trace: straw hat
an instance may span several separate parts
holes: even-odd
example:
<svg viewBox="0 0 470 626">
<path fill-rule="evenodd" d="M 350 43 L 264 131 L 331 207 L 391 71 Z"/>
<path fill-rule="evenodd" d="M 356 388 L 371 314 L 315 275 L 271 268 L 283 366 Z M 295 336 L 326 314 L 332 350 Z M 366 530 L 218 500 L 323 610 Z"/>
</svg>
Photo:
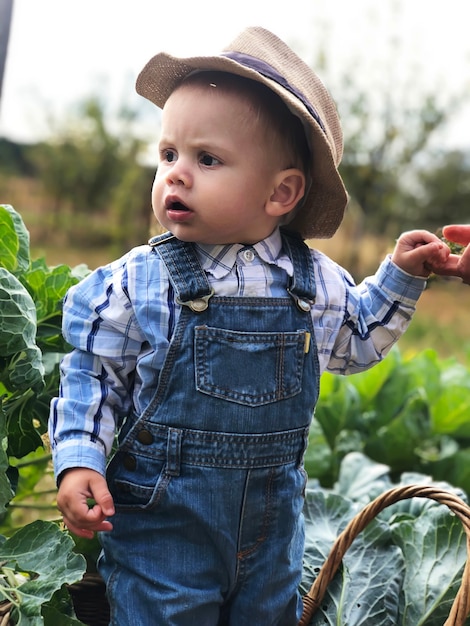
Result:
<svg viewBox="0 0 470 626">
<path fill-rule="evenodd" d="M 161 108 L 177 85 L 189 74 L 198 70 L 219 70 L 239 75 L 263 83 L 277 94 L 303 123 L 312 154 L 310 170 L 311 182 L 302 204 L 288 227 L 299 232 L 303 238 L 329 238 L 334 234 L 342 220 L 347 202 L 347 194 L 337 168 L 341 160 L 343 148 L 342 132 L 335 105 L 320 79 L 285 43 L 272 33 L 260 27 L 246 28 L 222 53 L 215 56 L 200 56 L 189 58 L 176 58 L 165 53 L 159 53 L 148 62 L 137 78 L 136 87 L 137 92 Z"/>
</svg>

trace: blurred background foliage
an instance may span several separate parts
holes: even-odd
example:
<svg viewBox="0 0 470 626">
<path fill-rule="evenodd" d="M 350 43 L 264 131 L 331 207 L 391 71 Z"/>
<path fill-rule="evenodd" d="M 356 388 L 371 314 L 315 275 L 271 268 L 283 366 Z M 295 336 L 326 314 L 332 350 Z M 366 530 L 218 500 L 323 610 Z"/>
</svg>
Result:
<svg viewBox="0 0 470 626">
<path fill-rule="evenodd" d="M 109 254 L 119 254 L 131 247 L 147 240 L 150 221 L 150 192 L 154 170 L 140 163 L 140 157 L 146 149 L 146 144 L 132 133 L 136 114 L 125 108 L 118 113 L 118 129 L 111 129 L 105 120 L 105 104 L 97 97 L 84 100 L 70 115 L 54 128 L 48 141 L 30 145 L 18 144 L 5 139 L 0 139 L 0 193 L 3 198 L 16 205 L 31 228 L 34 243 L 47 247 L 72 248 L 86 251 L 94 248 L 109 249 Z"/>
<path fill-rule="evenodd" d="M 310 242 L 347 268 L 357 281 L 373 272 L 401 232 L 415 227 L 436 231 L 446 223 L 467 223 L 470 204 L 470 141 L 468 148 L 447 148 L 445 140 L 447 127 L 470 97 L 468 86 L 463 80 L 460 94 L 421 85 L 419 68 L 398 69 L 394 63 L 396 42 L 390 41 L 389 66 L 364 80 L 360 58 L 353 55 L 338 76 L 331 71 L 329 59 L 324 51 L 317 52 L 311 64 L 320 74 L 335 98 L 342 121 L 345 140 L 344 154 L 340 170 L 351 198 L 343 224 L 332 240 Z M 158 228 L 151 211 L 150 195 L 155 169 L 159 114 L 156 108 L 154 126 L 140 118 L 140 112 L 124 105 L 111 117 L 105 94 L 95 94 L 86 98 L 58 119 L 50 119 L 50 134 L 47 140 L 32 144 L 21 144 L 0 137 L 0 201 L 15 206 L 30 230 L 32 255 L 44 256 L 49 264 L 64 263 L 71 265 L 85 263 L 92 268 L 125 253 L 130 247 L 144 243 Z M 465 321 L 470 299 L 460 281 L 431 281 L 431 288 L 418 306 L 424 317 L 416 317 L 401 344 L 417 350 L 436 345 L 444 356 L 455 354 L 465 361 L 470 350 Z"/>
</svg>

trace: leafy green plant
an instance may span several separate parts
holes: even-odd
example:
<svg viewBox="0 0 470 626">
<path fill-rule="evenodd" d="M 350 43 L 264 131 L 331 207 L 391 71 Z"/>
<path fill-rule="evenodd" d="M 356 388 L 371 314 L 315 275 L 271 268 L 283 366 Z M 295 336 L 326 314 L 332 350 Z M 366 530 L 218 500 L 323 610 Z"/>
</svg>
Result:
<svg viewBox="0 0 470 626">
<path fill-rule="evenodd" d="M 60 623 L 71 626 L 81 624 L 74 617 L 71 600 L 59 590 L 64 583 L 73 583 L 83 576 L 83 556 L 73 553 L 73 540 L 59 529 L 57 525 L 37 520 L 25 526 L 0 544 L 0 597 L 10 603 L 11 618 L 21 626 L 33 626 L 47 624 L 56 626 Z"/>
<path fill-rule="evenodd" d="M 9 205 L 0 205 L 0 231 L 2 235 L 2 246 L 0 250 L 0 301 L 2 313 L 0 323 L 0 392 L 3 398 L 2 408 L 6 418 L 9 456 L 21 458 L 43 446 L 41 437 L 46 432 L 50 397 L 58 388 L 58 365 L 61 355 L 69 349 L 62 338 L 61 329 L 61 302 L 68 288 L 87 272 L 85 265 L 74 269 L 62 265 L 51 268 L 47 266 L 43 259 L 31 260 L 29 253 L 29 234 L 19 214 Z"/>
<path fill-rule="evenodd" d="M 310 477 L 319 479 L 323 486 L 332 486 L 337 479 L 341 460 L 348 452 L 360 451 L 373 460 L 388 464 L 393 477 L 404 471 L 416 471 L 432 475 L 435 480 L 446 480 L 470 493 L 470 370 L 453 359 L 440 361 L 435 351 L 429 349 L 406 359 L 398 349 L 393 349 L 384 361 L 368 371 L 348 377 L 339 377 L 327 373 L 322 376 L 320 396 L 310 434 L 310 439 L 306 457 L 306 467 Z"/>
<path fill-rule="evenodd" d="M 25 525 L 15 532 L 11 522 L 12 500 L 16 493 L 20 502 L 22 493 L 32 493 L 44 473 L 50 470 L 50 454 L 46 441 L 50 398 L 56 393 L 59 382 L 58 364 L 63 353 L 69 349 L 61 336 L 61 303 L 66 291 L 88 270 L 84 266 L 74 270 L 66 266 L 49 268 L 43 260 L 31 261 L 29 254 L 29 234 L 20 216 L 10 205 L 0 205 L 0 230 L 2 237 L 0 252 L 0 441 L 0 522 L 3 535 L 0 541 L 0 597 L 11 603 L 11 619 L 22 626 L 80 624 L 74 617 L 70 601 L 61 589 L 63 585 L 79 580 L 85 571 L 85 557 L 73 552 L 75 545 L 72 538 L 52 522 L 37 521 Z"/>
<path fill-rule="evenodd" d="M 330 625 L 365 626 L 442 626 L 449 614 L 450 608 L 459 588 L 466 559 L 466 536 L 461 522 L 447 507 L 427 498 L 412 498 L 394 504 L 384 509 L 355 539 L 343 558 L 340 568 L 328 587 L 327 592 L 311 621 L 310 626 Z M 321 488 L 317 481 L 311 481 L 306 496 L 305 514 L 306 522 L 306 546 L 301 590 L 304 595 L 308 591 L 325 561 L 335 540 L 350 520 L 378 495 L 393 487 L 409 485 L 432 485 L 430 477 L 415 473 L 403 473 L 399 483 L 393 484 L 388 466 L 372 462 L 360 453 L 351 453 L 345 456 L 340 466 L 339 479 L 332 489 Z M 466 500 L 465 494 L 442 481 L 439 487 Z"/>
</svg>

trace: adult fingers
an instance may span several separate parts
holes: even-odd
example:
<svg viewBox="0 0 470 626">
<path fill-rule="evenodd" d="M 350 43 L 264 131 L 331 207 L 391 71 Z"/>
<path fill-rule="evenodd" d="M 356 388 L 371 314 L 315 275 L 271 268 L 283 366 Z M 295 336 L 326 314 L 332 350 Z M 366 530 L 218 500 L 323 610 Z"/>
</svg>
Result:
<svg viewBox="0 0 470 626">
<path fill-rule="evenodd" d="M 470 243 L 470 225 L 449 225 L 443 227 L 442 231 L 444 237 L 448 240 L 465 246 Z"/>
</svg>

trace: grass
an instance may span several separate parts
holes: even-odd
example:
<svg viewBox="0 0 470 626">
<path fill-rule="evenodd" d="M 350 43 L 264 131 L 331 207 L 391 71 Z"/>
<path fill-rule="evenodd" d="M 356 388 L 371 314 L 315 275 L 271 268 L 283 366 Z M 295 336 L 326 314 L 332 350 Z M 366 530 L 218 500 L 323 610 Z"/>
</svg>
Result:
<svg viewBox="0 0 470 626">
<path fill-rule="evenodd" d="M 470 301 L 470 287 L 455 279 L 447 280 L 438 278 L 432 281 L 419 300 L 417 310 L 409 327 L 398 343 L 401 350 L 414 353 L 430 347 L 436 351 L 440 358 L 454 357 L 465 365 L 470 365 L 470 327 L 469 323 Z"/>
</svg>

